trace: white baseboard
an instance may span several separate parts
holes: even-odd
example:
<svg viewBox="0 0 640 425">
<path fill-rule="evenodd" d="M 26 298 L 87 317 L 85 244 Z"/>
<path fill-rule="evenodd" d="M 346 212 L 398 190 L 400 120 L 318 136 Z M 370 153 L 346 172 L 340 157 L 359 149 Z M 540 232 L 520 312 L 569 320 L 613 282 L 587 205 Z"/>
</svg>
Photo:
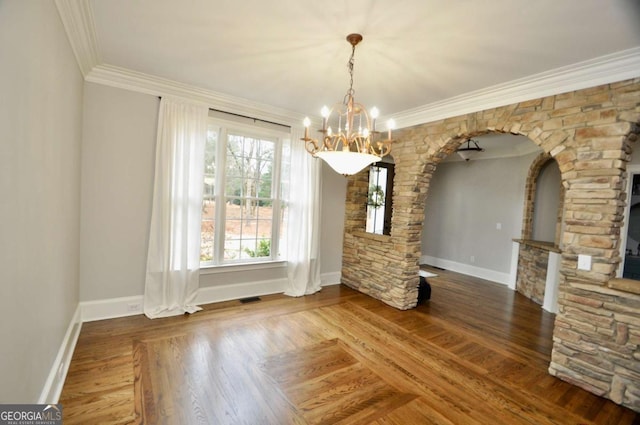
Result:
<svg viewBox="0 0 640 425">
<path fill-rule="evenodd" d="M 424 255 L 420 257 L 420 263 L 442 268 L 448 270 L 463 274 L 480 278 L 505 285 L 508 285 L 512 279 L 510 274 L 473 266 L 466 264 L 444 259 Z"/>
<path fill-rule="evenodd" d="M 196 304 L 205 304 L 232 300 L 250 297 L 282 293 L 286 291 L 287 287 L 287 279 L 276 279 L 272 280 L 221 285 L 200 288 L 196 300 Z M 327 286 L 340 284 L 341 276 L 341 272 L 321 273 L 321 286 Z"/>
<path fill-rule="evenodd" d="M 69 367 L 80 332 L 82 324 L 81 310 L 80 305 L 78 305 L 65 333 L 64 337 L 38 400 L 38 404 L 57 404 L 62 390 Z"/>
<path fill-rule="evenodd" d="M 263 295 L 282 293 L 286 290 L 287 279 L 272 280 L 221 285 L 199 288 L 196 304 L 205 304 Z M 143 295 L 134 296 L 81 302 L 80 305 L 82 322 L 87 322 L 143 314 L 143 305 L 144 299 Z M 341 283 L 341 271 L 321 274 L 321 286 L 327 286 Z"/>
<path fill-rule="evenodd" d="M 270 280 L 221 285 L 206 287 L 200 287 L 197 295 L 195 304 L 199 305 L 232 300 L 250 297 L 279 293 L 283 293 L 286 289 L 287 279 L 275 279 Z"/>
<path fill-rule="evenodd" d="M 143 295 L 108 299 L 80 302 L 82 314 L 82 321 L 87 322 L 122 317 L 134 315 L 143 314 Z"/>
</svg>

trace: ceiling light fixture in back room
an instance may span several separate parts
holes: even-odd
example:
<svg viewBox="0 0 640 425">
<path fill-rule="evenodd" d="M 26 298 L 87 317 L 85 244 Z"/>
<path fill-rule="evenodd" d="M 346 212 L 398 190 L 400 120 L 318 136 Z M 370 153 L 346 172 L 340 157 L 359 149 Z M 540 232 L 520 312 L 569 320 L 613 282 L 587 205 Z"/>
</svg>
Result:
<svg viewBox="0 0 640 425">
<path fill-rule="evenodd" d="M 378 161 L 391 152 L 391 135 L 394 124 L 393 120 L 387 121 L 387 132 L 384 134 L 376 130 L 376 120 L 379 115 L 378 109 L 374 107 L 368 113 L 364 106 L 354 101 L 353 78 L 355 47 L 364 38 L 359 34 L 350 34 L 346 38 L 353 48 L 348 64 L 350 79 L 350 86 L 342 102 L 336 104 L 330 109 L 325 105 L 320 112 L 323 118 L 321 141 L 309 137 L 310 118 L 306 117 L 304 121 L 305 133 L 302 139 L 305 143 L 306 150 L 314 156 L 322 159 L 336 171 L 344 176 L 355 174 L 369 165 Z"/>
<path fill-rule="evenodd" d="M 469 161 L 476 153 L 485 151 L 480 147 L 477 141 L 472 139 L 467 139 L 465 147 L 464 142 L 456 151 L 460 157 L 466 161 Z M 470 145 L 473 143 L 473 146 Z"/>
</svg>

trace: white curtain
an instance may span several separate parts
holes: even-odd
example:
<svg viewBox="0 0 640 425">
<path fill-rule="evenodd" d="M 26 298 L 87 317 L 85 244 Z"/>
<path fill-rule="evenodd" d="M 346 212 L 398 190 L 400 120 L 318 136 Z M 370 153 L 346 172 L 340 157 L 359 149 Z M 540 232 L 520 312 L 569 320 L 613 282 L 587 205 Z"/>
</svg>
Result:
<svg viewBox="0 0 640 425">
<path fill-rule="evenodd" d="M 206 137 L 208 107 L 201 105 L 195 105 L 179 99 L 162 97 L 160 105 L 157 139 L 154 186 L 144 298 L 144 314 L 150 318 L 173 316 L 200 310 L 195 304 L 199 281 L 200 242 L 204 162 L 204 149 Z"/>
<path fill-rule="evenodd" d="M 293 130 L 290 145 L 290 179 L 288 211 L 287 236 L 288 288 L 284 294 L 291 296 L 301 296 L 315 293 L 321 289 L 319 248 L 320 240 L 321 181 L 321 168 L 320 159 L 314 158 L 307 152 L 301 139 L 303 133 L 299 130 Z"/>
</svg>

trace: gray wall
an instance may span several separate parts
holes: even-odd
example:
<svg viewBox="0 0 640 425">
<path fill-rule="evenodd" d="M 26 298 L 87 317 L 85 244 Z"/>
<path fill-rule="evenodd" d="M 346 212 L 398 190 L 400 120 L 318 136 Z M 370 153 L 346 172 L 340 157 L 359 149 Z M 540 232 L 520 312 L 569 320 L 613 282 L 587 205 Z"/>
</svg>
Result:
<svg viewBox="0 0 640 425">
<path fill-rule="evenodd" d="M 2 1 L 0 5 L 0 202 L 0 356 L 0 403 L 36 403 L 43 388 L 48 374 L 78 304 L 79 277 L 80 146 L 81 142 L 83 81 L 55 5 L 50 1 Z"/>
<path fill-rule="evenodd" d="M 434 173 L 430 186 L 426 203 L 422 237 L 422 255 L 501 273 L 509 273 L 511 263 L 512 239 L 521 237 L 524 192 L 527 173 L 530 165 L 538 153 L 517 157 L 440 163 Z M 497 223 L 501 223 L 501 229 L 497 230 Z"/>
<path fill-rule="evenodd" d="M 143 294 L 153 180 L 158 104 L 158 97 L 91 83 L 85 85 L 82 178 L 81 292 L 81 300 L 86 301 L 123 297 Z M 347 180 L 323 166 L 323 195 L 321 252 L 322 260 L 321 273 L 339 273 L 341 269 L 344 207 Z M 286 277 L 286 268 L 267 269 L 205 274 L 201 274 L 201 287 L 280 279 Z"/>
<path fill-rule="evenodd" d="M 536 189 L 534 205 L 532 240 L 540 241 L 555 242 L 558 217 L 558 210 L 560 202 L 561 174 L 557 162 L 553 160 L 546 163 L 540 171 L 536 183 Z"/>
<path fill-rule="evenodd" d="M 144 289 L 149 226 L 153 186 L 156 130 L 159 101 L 158 97 L 109 87 L 97 84 L 85 83 L 82 159 L 82 196 L 80 274 L 80 297 L 81 301 L 141 295 Z"/>
</svg>

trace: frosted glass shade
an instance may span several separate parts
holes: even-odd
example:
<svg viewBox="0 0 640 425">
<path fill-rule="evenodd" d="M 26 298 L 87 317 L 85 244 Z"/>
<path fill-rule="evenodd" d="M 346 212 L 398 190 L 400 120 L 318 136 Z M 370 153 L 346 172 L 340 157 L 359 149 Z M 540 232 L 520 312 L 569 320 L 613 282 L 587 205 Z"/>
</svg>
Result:
<svg viewBox="0 0 640 425">
<path fill-rule="evenodd" d="M 355 152 L 335 151 L 319 151 L 315 155 L 323 160 L 332 168 L 337 172 L 344 175 L 352 175 L 357 173 L 369 165 L 379 161 L 381 158 L 375 155 Z"/>
</svg>

